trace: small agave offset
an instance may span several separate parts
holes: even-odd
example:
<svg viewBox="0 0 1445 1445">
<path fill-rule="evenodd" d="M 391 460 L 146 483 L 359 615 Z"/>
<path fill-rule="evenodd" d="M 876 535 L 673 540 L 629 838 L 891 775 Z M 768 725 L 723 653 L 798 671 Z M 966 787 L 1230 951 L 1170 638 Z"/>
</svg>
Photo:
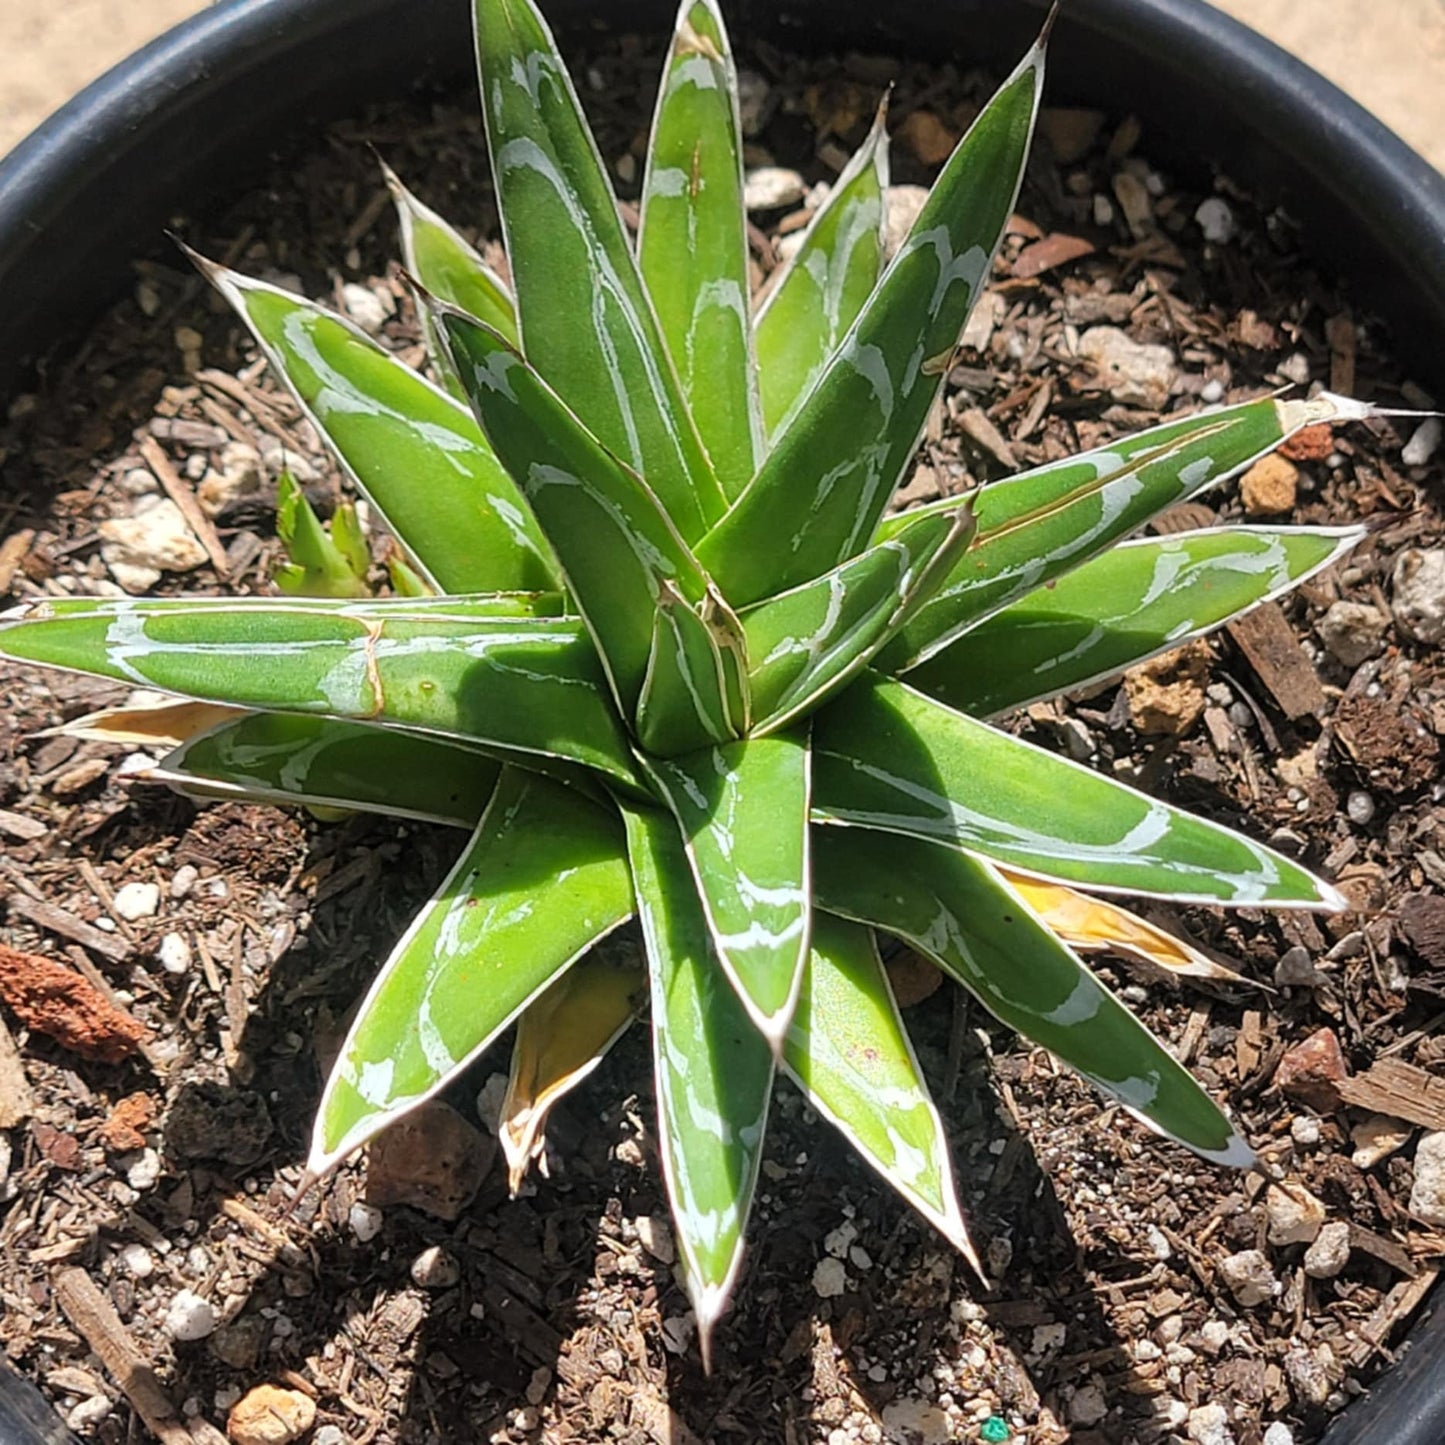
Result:
<svg viewBox="0 0 1445 1445">
<path fill-rule="evenodd" d="M 1368 414 L 1343 398 L 1260 399 L 1174 419 L 1128 440 L 1017 475 L 957 499 L 887 516 L 1015 203 L 1044 78 L 1044 39 L 1027 53 L 949 158 L 901 251 L 883 264 L 886 138 L 881 117 L 761 306 L 751 304 L 734 61 L 714 0 L 684 0 L 657 101 L 634 245 L 561 57 L 532 0 L 475 0 L 481 91 L 511 285 L 392 177 L 436 383 L 321 306 L 202 261 L 404 552 L 393 598 L 367 596 L 365 539 L 346 518 L 326 534 L 294 491 L 281 498 L 293 555 L 280 600 L 42 600 L 7 614 L 0 656 L 109 677 L 191 699 L 139 724 L 180 741 L 156 775 L 195 792 L 394 814 L 469 830 L 455 867 L 397 944 L 365 998 L 323 1094 L 308 1168 L 317 1177 L 456 1077 L 513 1023 L 518 1025 L 502 1131 L 515 1182 L 542 1150 L 545 1113 L 637 1017 L 651 1013 L 660 1158 L 704 1351 L 738 1274 L 776 1072 L 782 1069 L 876 1171 L 971 1259 L 941 1125 L 879 957 L 878 935 L 906 941 L 1018 1032 L 1049 1050 L 1158 1132 L 1221 1164 L 1249 1165 L 1253 1155 L 1217 1105 L 1081 961 L 1078 951 L 1107 944 L 1191 973 L 1214 966 L 1096 893 L 1258 908 L 1338 908 L 1338 894 L 1278 852 L 991 727 L 990 716 L 1093 681 L 1208 632 L 1340 558 L 1362 529 L 1228 527 L 1124 541 L 1157 513 L 1233 475 L 1304 426 Z M 635 915 L 647 960 L 597 945 Z"/>
</svg>

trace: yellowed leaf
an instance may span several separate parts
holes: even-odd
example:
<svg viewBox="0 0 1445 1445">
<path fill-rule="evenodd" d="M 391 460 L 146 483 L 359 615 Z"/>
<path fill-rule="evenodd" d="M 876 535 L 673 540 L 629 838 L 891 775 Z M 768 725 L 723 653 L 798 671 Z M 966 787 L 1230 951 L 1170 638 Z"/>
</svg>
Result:
<svg viewBox="0 0 1445 1445">
<path fill-rule="evenodd" d="M 545 1119 L 555 1103 L 590 1074 L 635 1017 L 646 993 L 646 978 L 642 969 L 618 965 L 614 959 L 598 955 L 577 962 L 520 1015 L 498 1133 L 508 1170 L 510 1192 L 515 1196 L 530 1165 L 545 1153 Z"/>
<path fill-rule="evenodd" d="M 1256 984 L 1254 980 L 1213 960 L 1184 941 L 1115 904 L 1064 887 L 1001 869 L 1008 881 L 1046 925 L 1064 942 L 1081 951 L 1110 951 L 1129 961 L 1143 961 L 1175 975 L 1223 982 Z"/>
<path fill-rule="evenodd" d="M 156 701 L 133 701 L 130 706 L 100 710 L 80 717 L 55 729 L 56 733 L 109 743 L 173 748 L 223 723 L 243 715 L 245 710 L 212 703 L 158 696 Z"/>
</svg>

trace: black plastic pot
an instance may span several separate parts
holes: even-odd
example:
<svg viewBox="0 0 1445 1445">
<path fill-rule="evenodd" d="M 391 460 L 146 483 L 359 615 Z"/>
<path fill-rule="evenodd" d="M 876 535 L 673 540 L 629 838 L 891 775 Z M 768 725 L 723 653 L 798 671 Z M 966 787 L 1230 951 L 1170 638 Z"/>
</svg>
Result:
<svg viewBox="0 0 1445 1445">
<path fill-rule="evenodd" d="M 238 194 L 274 151 L 369 100 L 397 97 L 414 87 L 461 84 L 471 63 L 466 0 L 226 0 L 150 45 L 95 83 L 0 163 L 0 401 L 34 366 L 121 292 L 132 257 L 163 251 L 162 230 L 179 209 L 194 213 L 216 196 Z M 1070 0 L 1052 46 L 1049 98 L 1142 116 L 1152 157 L 1180 167 L 1217 167 L 1296 217 L 1323 271 L 1350 278 L 1356 296 L 1391 321 L 1397 351 L 1424 385 L 1445 390 L 1445 179 L 1377 121 L 1310 69 L 1198 0 Z M 1000 68 L 1011 64 L 1039 27 L 1044 0 L 731 0 L 727 7 L 734 32 L 803 51 L 872 49 Z M 1374 1392 L 1335 1421 L 1325 1445 L 1438 1445 L 1445 1440 L 1445 1303 L 1437 1294 L 1404 1355 Z M 672 19 L 673 0 L 547 0 L 548 16 L 571 31 L 604 25 L 662 32 Z M 10 1377 L 0 1372 L 0 1408 Z"/>
</svg>

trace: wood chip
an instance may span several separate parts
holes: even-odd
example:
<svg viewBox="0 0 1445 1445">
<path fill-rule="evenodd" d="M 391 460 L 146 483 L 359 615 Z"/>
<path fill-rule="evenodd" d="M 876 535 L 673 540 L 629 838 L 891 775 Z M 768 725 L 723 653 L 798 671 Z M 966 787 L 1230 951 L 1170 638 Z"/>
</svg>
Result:
<svg viewBox="0 0 1445 1445">
<path fill-rule="evenodd" d="M 978 408 L 968 408 L 955 418 L 960 429 L 973 441 L 1010 471 L 1017 470 L 1018 463 L 1009 444 L 983 411 Z"/>
<path fill-rule="evenodd" d="M 1445 1078 L 1395 1058 L 1380 1059 L 1365 1072 L 1342 1079 L 1337 1086 L 1342 1100 L 1349 1105 L 1408 1121 L 1431 1130 L 1445 1130 Z"/>
<path fill-rule="evenodd" d="M 131 954 L 131 946 L 125 939 L 101 931 L 57 906 L 16 892 L 8 896 L 6 904 L 11 914 L 24 918 L 42 929 L 72 940 L 88 950 L 116 963 L 124 963 Z"/>
<path fill-rule="evenodd" d="M 46 825 L 38 820 L 0 807 L 0 832 L 19 841 L 26 842 L 33 841 L 45 835 L 48 830 Z"/>
<path fill-rule="evenodd" d="M 1340 395 L 1351 396 L 1355 393 L 1356 362 L 1356 336 L 1354 324 L 1349 315 L 1343 313 L 1327 319 L 1325 326 L 1325 335 L 1330 348 L 1331 357 L 1330 390 Z"/>
<path fill-rule="evenodd" d="M 1358 1329 L 1359 1338 L 1349 1353 L 1351 1363 L 1357 1368 L 1363 1365 L 1384 1343 L 1393 1330 L 1408 1319 L 1433 1287 L 1439 1273 L 1437 1269 L 1422 1270 L 1416 1278 L 1403 1281 L 1395 1286 L 1367 1320 Z"/>
<path fill-rule="evenodd" d="M 143 458 L 167 494 L 180 510 L 186 522 L 206 552 L 218 577 L 224 581 L 230 573 L 226 552 L 210 520 L 202 509 L 193 490 L 174 468 L 160 444 L 152 437 L 147 436 L 140 441 L 139 448 Z"/>
<path fill-rule="evenodd" d="M 1244 1080 L 1251 1076 L 1262 1055 L 1261 1013 L 1257 1010 L 1246 1010 L 1242 1016 L 1241 1025 L 1235 1040 L 1235 1059 L 1238 1078 Z"/>
<path fill-rule="evenodd" d="M 163 1445 L 225 1445 L 225 1436 L 198 1418 L 188 1425 L 129 1336 L 109 1297 L 98 1288 L 82 1268 L 72 1267 L 60 1270 L 52 1280 L 55 1297 L 67 1319 L 95 1353 L 148 1428 Z"/>
<path fill-rule="evenodd" d="M 35 534 L 33 529 L 24 529 L 11 535 L 0 546 L 0 594 L 8 593 L 16 571 L 29 550 Z"/>
<path fill-rule="evenodd" d="M 1277 603 L 1266 603 L 1227 625 L 1229 634 L 1287 717 L 1293 719 L 1322 712 L 1327 701 L 1314 666 Z"/>
<path fill-rule="evenodd" d="M 1030 279 L 1072 261 L 1094 253 L 1095 246 L 1083 237 L 1054 232 L 1026 246 L 1020 253 L 1012 267 L 1012 275 L 1018 279 Z"/>
<path fill-rule="evenodd" d="M 633 1429 L 641 1429 L 657 1445 L 702 1445 L 702 1441 L 664 1400 L 653 1394 L 639 1390 L 630 1396 L 630 1423 Z"/>
<path fill-rule="evenodd" d="M 4 1020 L 0 1018 L 0 1130 L 10 1129 L 30 1117 L 34 1111 L 34 1098 L 18 1051 Z"/>
</svg>

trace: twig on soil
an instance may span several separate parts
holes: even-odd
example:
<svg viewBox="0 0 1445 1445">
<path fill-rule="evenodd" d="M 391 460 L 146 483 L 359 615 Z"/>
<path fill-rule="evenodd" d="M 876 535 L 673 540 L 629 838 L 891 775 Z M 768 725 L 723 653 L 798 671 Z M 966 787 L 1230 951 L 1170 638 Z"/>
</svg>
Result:
<svg viewBox="0 0 1445 1445">
<path fill-rule="evenodd" d="M 224 581 L 229 575 L 229 563 L 226 552 L 210 520 L 200 506 L 192 489 L 176 470 L 158 442 L 153 437 L 144 437 L 139 445 L 141 455 L 167 494 L 180 510 L 186 522 L 206 552 L 218 577 Z"/>
<path fill-rule="evenodd" d="M 58 906 L 17 892 L 9 895 L 5 902 L 10 913 L 23 918 L 44 930 L 64 937 L 116 964 L 125 963 L 132 951 L 129 942 L 98 930 Z"/>
<path fill-rule="evenodd" d="M 56 1298 L 68 1320 L 90 1346 L 148 1428 L 163 1445 L 224 1445 L 224 1436 L 199 1418 L 187 1425 L 128 1334 L 111 1301 L 79 1266 L 59 1270 L 52 1281 Z"/>
</svg>

